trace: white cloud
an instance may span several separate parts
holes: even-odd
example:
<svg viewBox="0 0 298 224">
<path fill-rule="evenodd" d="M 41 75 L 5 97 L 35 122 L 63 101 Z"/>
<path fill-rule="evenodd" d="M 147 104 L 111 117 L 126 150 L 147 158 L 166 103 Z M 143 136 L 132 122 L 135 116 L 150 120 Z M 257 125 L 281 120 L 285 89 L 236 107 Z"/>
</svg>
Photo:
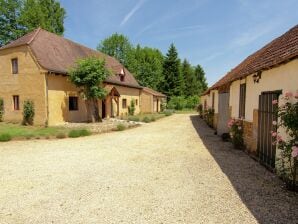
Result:
<svg viewBox="0 0 298 224">
<path fill-rule="evenodd" d="M 145 2 L 147 0 L 140 0 L 132 9 L 123 19 L 120 24 L 120 26 L 122 26 L 126 24 L 129 20 L 142 6 Z"/>
</svg>

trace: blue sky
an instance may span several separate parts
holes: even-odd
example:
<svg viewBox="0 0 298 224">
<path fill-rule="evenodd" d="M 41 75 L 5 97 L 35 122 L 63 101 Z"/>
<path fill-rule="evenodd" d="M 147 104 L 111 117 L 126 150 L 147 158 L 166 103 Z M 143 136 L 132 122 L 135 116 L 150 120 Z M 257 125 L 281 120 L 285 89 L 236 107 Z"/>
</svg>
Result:
<svg viewBox="0 0 298 224">
<path fill-rule="evenodd" d="M 257 50 L 292 27 L 298 24 L 298 0 L 292 0 L 83 0 L 61 0 L 61 4 L 67 10 L 67 17 L 65 21 L 65 37 L 95 49 L 100 41 L 115 32 L 122 33 L 129 37 L 132 43 L 158 48 L 165 54 L 171 42 L 175 44 L 182 59 L 187 58 L 193 65 L 201 64 L 205 70 L 209 86 L 215 82 L 249 55 Z"/>
</svg>

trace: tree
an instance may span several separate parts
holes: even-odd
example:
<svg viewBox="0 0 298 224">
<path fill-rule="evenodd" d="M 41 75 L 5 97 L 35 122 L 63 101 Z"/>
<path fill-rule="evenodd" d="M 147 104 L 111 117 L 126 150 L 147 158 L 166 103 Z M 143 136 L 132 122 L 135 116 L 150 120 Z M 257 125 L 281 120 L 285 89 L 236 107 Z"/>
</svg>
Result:
<svg viewBox="0 0 298 224">
<path fill-rule="evenodd" d="M 204 70 L 203 69 L 200 65 L 197 65 L 195 69 L 195 75 L 199 82 L 201 86 L 201 93 L 205 91 L 206 89 L 207 91 L 208 85 L 206 79 Z"/>
<path fill-rule="evenodd" d="M 24 5 L 21 11 L 20 19 L 20 23 L 25 27 L 27 32 L 35 29 L 40 27 L 50 32 L 57 33 L 55 34 L 62 35 L 64 32 L 64 21 L 66 13 L 64 9 L 61 6 L 59 2 L 55 0 L 25 0 Z"/>
<path fill-rule="evenodd" d="M 183 94 L 184 86 L 184 82 L 181 71 L 181 67 L 180 60 L 178 57 L 178 53 L 176 47 L 172 43 L 166 55 L 163 66 L 164 81 L 163 84 L 163 90 L 166 95 L 170 97 L 173 96 L 180 96 Z"/>
<path fill-rule="evenodd" d="M 161 52 L 157 49 L 155 49 L 147 47 L 143 48 L 139 45 L 137 45 L 137 47 L 132 51 L 130 61 L 129 59 L 128 68 L 132 73 L 134 73 L 136 78 L 142 86 L 144 86 L 149 87 L 153 89 L 158 90 L 163 80 L 163 56 Z"/>
<path fill-rule="evenodd" d="M 64 27 L 65 11 L 57 0 L 0 0 L 0 46 L 4 45 L 22 36 L 26 33 L 31 31 L 39 27 L 62 36 L 64 31 Z"/>
<path fill-rule="evenodd" d="M 133 47 L 128 38 L 122 34 L 114 33 L 116 34 L 113 34 L 109 37 L 105 39 L 97 46 L 97 50 L 101 52 L 116 58 L 118 60 L 125 66 L 128 67 L 128 63 L 131 52 Z"/>
<path fill-rule="evenodd" d="M 70 69 L 69 73 L 71 82 L 76 86 L 81 89 L 84 96 L 89 102 L 93 104 L 93 108 L 92 109 L 93 113 L 91 113 L 92 122 L 100 120 L 99 114 L 98 103 L 98 99 L 102 99 L 106 96 L 106 92 L 102 86 L 103 81 L 109 76 L 110 72 L 106 69 L 105 65 L 105 61 L 103 61 L 95 57 L 88 57 L 90 58 L 81 59 L 77 61 L 74 67 Z"/>
<path fill-rule="evenodd" d="M 198 84 L 198 80 L 196 79 L 194 69 L 189 62 L 185 59 L 184 60 L 182 64 L 182 72 L 184 79 L 185 86 L 184 93 L 185 96 L 190 96 L 197 95 L 200 87 Z"/>
<path fill-rule="evenodd" d="M 21 1 L 19 0 L 0 0 L 0 28 L 1 26 L 0 33 L 0 47 L 8 43 L 12 40 L 16 39 L 22 35 L 24 31 L 24 28 L 19 24 L 19 20 L 21 7 Z"/>
</svg>

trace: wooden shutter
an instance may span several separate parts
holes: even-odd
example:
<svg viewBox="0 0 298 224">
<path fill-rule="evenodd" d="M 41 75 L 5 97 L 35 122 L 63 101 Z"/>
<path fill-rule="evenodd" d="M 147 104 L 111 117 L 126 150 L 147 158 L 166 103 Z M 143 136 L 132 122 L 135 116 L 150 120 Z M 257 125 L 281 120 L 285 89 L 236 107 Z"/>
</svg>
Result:
<svg viewBox="0 0 298 224">
<path fill-rule="evenodd" d="M 246 85 L 245 83 L 240 85 L 240 90 L 239 105 L 239 118 L 245 118 L 245 112 L 246 96 Z"/>
</svg>

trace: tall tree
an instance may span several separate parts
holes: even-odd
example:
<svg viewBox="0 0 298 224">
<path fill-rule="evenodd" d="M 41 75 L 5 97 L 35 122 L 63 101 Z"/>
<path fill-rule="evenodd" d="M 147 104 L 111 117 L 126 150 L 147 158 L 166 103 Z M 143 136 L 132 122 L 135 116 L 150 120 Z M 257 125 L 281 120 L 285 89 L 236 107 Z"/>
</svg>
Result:
<svg viewBox="0 0 298 224">
<path fill-rule="evenodd" d="M 106 93 L 102 86 L 103 81 L 108 77 L 109 73 L 105 66 L 105 63 L 106 62 L 94 57 L 89 58 L 81 59 L 77 61 L 74 67 L 69 70 L 70 79 L 73 84 L 82 90 L 84 97 L 92 104 L 91 115 L 92 121 L 99 121 L 100 119 L 98 105 L 98 99 L 102 99 L 105 97 Z"/>
<path fill-rule="evenodd" d="M 20 26 L 19 21 L 20 14 L 21 8 L 21 0 L 0 0 L 0 46 L 2 46 L 8 43 L 12 40 L 16 39 L 22 35 L 24 31 L 24 28 Z"/>
<path fill-rule="evenodd" d="M 66 13 L 64 9 L 57 0 L 25 0 L 24 5 L 21 11 L 20 19 L 20 23 L 25 27 L 26 27 L 26 31 L 31 31 L 39 27 L 62 36 L 64 32 L 64 21 Z"/>
<path fill-rule="evenodd" d="M 200 65 L 197 65 L 195 68 L 195 75 L 200 84 L 201 88 L 199 89 L 201 89 L 201 93 L 205 91 L 206 89 L 207 91 L 208 85 L 206 79 L 204 70 L 203 69 Z"/>
<path fill-rule="evenodd" d="M 147 47 L 143 48 L 139 45 L 137 45 L 137 46 L 132 52 L 128 65 L 128 69 L 135 74 L 136 79 L 138 80 L 141 85 L 149 87 L 158 90 L 163 80 L 163 56 L 161 52 L 157 49 L 155 49 Z"/>
<path fill-rule="evenodd" d="M 65 11 L 57 0 L 0 0 L 0 45 L 5 45 L 11 41 L 16 39 L 28 32 L 40 27 L 49 31 L 57 34 L 62 35 L 64 31 L 64 27 Z"/>
<path fill-rule="evenodd" d="M 184 82 L 181 71 L 181 65 L 177 50 L 173 43 L 171 44 L 165 58 L 163 66 L 164 81 L 163 88 L 164 93 L 166 93 L 169 97 L 174 96 L 181 96 L 185 87 L 184 86 Z"/>
<path fill-rule="evenodd" d="M 182 72 L 184 79 L 185 84 L 184 95 L 186 96 L 190 96 L 197 95 L 198 92 L 200 87 L 198 84 L 198 81 L 195 76 L 195 72 L 194 69 L 189 62 L 185 59 L 184 60 L 182 64 Z"/>
<path fill-rule="evenodd" d="M 119 60 L 124 66 L 128 67 L 128 63 L 131 52 L 133 47 L 128 38 L 122 34 L 114 33 L 116 34 L 113 34 L 109 37 L 105 39 L 97 46 L 97 50 L 98 50 Z"/>
</svg>

